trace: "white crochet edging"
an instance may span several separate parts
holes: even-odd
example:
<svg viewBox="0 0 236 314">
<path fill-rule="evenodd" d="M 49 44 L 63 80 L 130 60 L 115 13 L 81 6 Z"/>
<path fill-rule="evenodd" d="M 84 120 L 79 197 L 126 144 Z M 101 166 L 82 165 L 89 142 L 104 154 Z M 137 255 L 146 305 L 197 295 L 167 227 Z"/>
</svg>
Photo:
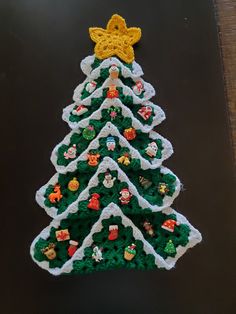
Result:
<svg viewBox="0 0 236 314">
<path fill-rule="evenodd" d="M 133 97 L 133 104 L 141 104 L 146 101 L 147 101 L 154 96 L 155 96 L 155 91 L 152 85 L 151 84 L 146 82 L 142 79 L 140 79 L 143 85 L 144 89 L 144 93 L 142 98 L 138 97 L 133 91 L 131 88 L 123 84 L 123 83 L 119 78 L 115 79 L 110 79 L 112 78 L 108 77 L 101 86 L 94 91 L 87 97 L 82 100 L 81 99 L 81 93 L 83 90 L 85 86 L 85 84 L 91 81 L 88 77 L 80 84 L 75 88 L 73 98 L 74 101 L 77 102 L 85 101 L 86 99 L 97 98 L 101 97 L 103 95 L 103 91 L 105 88 L 109 88 L 110 84 L 115 84 L 117 88 L 118 87 L 121 87 L 123 90 L 123 94 L 127 96 L 128 95 Z"/>
<path fill-rule="evenodd" d="M 49 216 L 53 218 L 57 216 L 57 212 L 59 210 L 55 207 L 47 207 L 44 202 L 45 202 L 46 199 L 45 196 L 46 191 L 49 185 L 53 185 L 53 186 L 58 183 L 58 181 L 59 173 L 57 173 L 53 175 L 49 181 L 38 190 L 36 191 L 35 198 L 36 202 L 44 209 Z"/>
<path fill-rule="evenodd" d="M 78 204 L 80 201 L 87 200 L 90 196 L 89 190 L 93 187 L 98 186 L 99 182 L 98 178 L 98 174 L 107 172 L 108 168 L 111 171 L 115 170 L 118 174 L 117 179 L 122 182 L 126 182 L 132 195 L 136 196 L 138 201 L 139 205 L 142 209 L 149 208 L 154 212 L 161 211 L 165 208 L 170 206 L 178 195 L 180 191 L 181 187 L 181 183 L 176 175 L 175 191 L 172 196 L 166 195 L 163 199 L 163 206 L 152 205 L 143 197 L 139 193 L 137 189 L 127 176 L 119 167 L 116 162 L 109 157 L 104 157 L 103 161 L 99 165 L 97 170 L 90 180 L 87 187 L 80 193 L 76 201 L 70 204 L 64 212 L 58 215 L 56 207 L 51 207 L 49 208 L 44 204 L 45 200 L 45 193 L 47 188 L 49 184 L 54 185 L 58 183 L 58 172 L 50 179 L 48 183 L 41 187 L 36 193 L 36 200 L 41 207 L 44 208 L 48 215 L 54 218 L 61 219 L 66 218 L 69 213 L 75 213 L 79 210 L 78 208 Z M 172 171 L 167 168 L 162 166 L 160 169 L 162 174 L 170 174 L 174 175 Z"/>
<path fill-rule="evenodd" d="M 123 109 L 121 114 L 125 117 L 128 117 L 132 119 L 132 124 L 134 124 L 135 125 L 145 133 L 147 133 L 160 123 L 166 118 L 164 112 L 159 106 L 155 105 L 149 101 L 146 102 L 145 105 L 152 107 L 154 112 L 153 120 L 151 125 L 146 124 L 144 120 L 143 123 L 136 118 L 131 110 L 121 102 L 119 98 L 111 99 L 106 98 L 103 102 L 102 104 L 97 110 L 92 112 L 90 116 L 86 118 L 83 118 L 77 122 L 73 122 L 69 119 L 72 111 L 74 110 L 75 103 L 73 103 L 63 109 L 62 119 L 67 123 L 71 129 L 76 129 L 80 127 L 84 124 L 84 121 L 88 121 L 91 119 L 99 120 L 101 117 L 101 110 L 104 109 L 114 106 L 117 106 Z M 88 99 L 88 103 L 92 102 L 90 101 L 92 100 Z"/>
<path fill-rule="evenodd" d="M 102 224 L 102 220 L 108 219 L 112 216 L 121 216 L 122 223 L 125 227 L 130 226 L 133 231 L 133 237 L 137 240 L 142 241 L 143 245 L 143 249 L 146 254 L 153 254 L 157 268 L 164 268 L 168 270 L 172 268 L 175 264 L 181 255 L 183 255 L 187 250 L 187 249 L 192 247 L 201 241 L 201 235 L 198 230 L 193 227 L 187 220 L 185 217 L 179 214 L 169 207 L 168 212 L 171 213 L 176 214 L 179 222 L 183 223 L 188 225 L 191 231 L 188 239 L 189 241 L 185 247 L 179 246 L 176 248 L 177 252 L 176 256 L 173 258 L 167 258 L 166 260 L 158 254 L 156 252 L 149 242 L 143 237 L 142 233 L 134 224 L 129 218 L 125 216 L 119 207 L 115 203 L 110 203 L 102 212 L 97 222 L 93 226 L 89 234 L 85 238 L 81 246 L 77 250 L 73 256 L 60 268 L 49 268 L 49 262 L 45 261 L 39 262 L 34 257 L 34 251 L 35 245 L 40 238 L 47 240 L 50 235 L 50 231 L 52 227 L 57 228 L 60 226 L 60 220 L 53 220 L 50 225 L 43 230 L 34 240 L 31 245 L 30 250 L 31 255 L 33 260 L 42 268 L 46 270 L 50 273 L 54 275 L 59 275 L 63 273 L 70 273 L 73 269 L 73 262 L 77 260 L 82 260 L 84 256 L 84 252 L 85 248 L 92 246 L 93 242 L 93 238 L 92 238 L 94 234 L 101 231 L 103 227 Z"/>
<path fill-rule="evenodd" d="M 107 109 L 114 106 L 117 107 L 121 108 L 121 113 L 123 117 L 131 118 L 132 122 L 132 127 L 136 129 L 136 130 L 140 130 L 144 133 L 149 133 L 155 126 L 159 124 L 165 119 L 165 114 L 159 110 L 158 114 L 154 109 L 155 116 L 153 117 L 153 121 L 151 125 L 147 125 L 147 124 L 143 125 L 138 119 L 134 117 L 133 113 L 129 108 L 122 104 L 122 103 L 119 98 L 116 98 L 112 99 L 106 98 L 100 107 L 95 111 L 88 117 L 82 120 L 75 124 L 73 128 L 84 128 L 89 125 L 89 121 L 92 120 L 100 120 L 102 117 L 102 111 L 103 109 Z"/>
<path fill-rule="evenodd" d="M 126 78 L 130 77 L 135 80 L 144 74 L 140 65 L 135 61 L 132 62 L 132 66 L 133 70 L 132 71 L 127 67 L 118 59 L 115 57 L 108 58 L 102 61 L 100 65 L 96 68 L 92 69 L 91 65 L 93 64 L 95 59 L 95 55 L 91 55 L 86 57 L 81 61 L 80 66 L 84 74 L 92 79 L 99 78 L 101 69 L 110 67 L 114 64 L 119 67 L 120 67 L 122 72 L 122 76 Z"/>
<path fill-rule="evenodd" d="M 202 241 L 202 237 L 200 232 L 190 224 L 190 223 L 186 218 L 186 217 L 179 213 L 175 211 L 173 213 L 173 209 L 169 207 L 169 208 L 164 209 L 162 212 L 166 214 L 166 215 L 175 214 L 178 222 L 182 223 L 180 224 L 185 224 L 189 226 L 190 228 L 190 234 L 188 238 L 189 241 L 187 245 L 185 246 L 183 246 L 179 245 L 176 249 L 176 253 L 175 257 L 169 257 L 165 260 L 172 269 L 174 267 L 177 260 L 190 248 L 194 247 L 196 244 L 201 242 Z"/>
<path fill-rule="evenodd" d="M 70 172 L 74 172 L 77 168 L 77 162 L 87 160 L 87 155 L 90 150 L 97 149 L 99 148 L 99 138 L 105 138 L 109 136 L 115 136 L 119 138 L 119 143 L 121 147 L 127 147 L 130 152 L 131 158 L 136 158 L 140 160 L 140 165 L 143 170 L 150 169 L 154 169 L 160 166 L 164 160 L 170 157 L 173 152 L 173 149 L 171 144 L 168 140 L 161 136 L 155 131 L 150 131 L 149 136 L 152 140 L 156 140 L 161 139 L 163 147 L 162 154 L 162 158 L 158 159 L 154 157 L 151 162 L 146 159 L 140 155 L 139 151 L 132 146 L 120 133 L 116 126 L 111 123 L 113 122 L 107 122 L 105 126 L 101 130 L 95 139 L 92 141 L 90 143 L 86 150 L 76 158 L 72 160 L 67 166 L 57 165 L 58 155 L 58 146 L 54 149 L 51 155 L 51 161 L 55 168 L 57 172 L 63 173 Z M 63 140 L 60 145 L 64 144 L 69 145 L 70 138 L 66 138 L 66 141 Z"/>
</svg>

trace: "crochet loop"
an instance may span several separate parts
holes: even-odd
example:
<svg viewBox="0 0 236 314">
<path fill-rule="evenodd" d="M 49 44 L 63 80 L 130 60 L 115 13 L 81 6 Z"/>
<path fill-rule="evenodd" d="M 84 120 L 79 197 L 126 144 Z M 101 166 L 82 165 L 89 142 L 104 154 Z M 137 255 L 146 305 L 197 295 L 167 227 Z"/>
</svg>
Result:
<svg viewBox="0 0 236 314">
<path fill-rule="evenodd" d="M 111 57 L 115 55 L 125 62 L 130 63 L 134 61 L 134 51 L 132 46 L 140 40 L 141 36 L 141 29 L 136 27 L 127 28 L 125 20 L 119 14 L 114 14 L 108 22 L 106 29 L 101 28 L 97 27 L 90 27 L 89 30 L 90 37 L 96 44 L 94 50 L 95 54 L 98 59 L 103 59 Z"/>
</svg>

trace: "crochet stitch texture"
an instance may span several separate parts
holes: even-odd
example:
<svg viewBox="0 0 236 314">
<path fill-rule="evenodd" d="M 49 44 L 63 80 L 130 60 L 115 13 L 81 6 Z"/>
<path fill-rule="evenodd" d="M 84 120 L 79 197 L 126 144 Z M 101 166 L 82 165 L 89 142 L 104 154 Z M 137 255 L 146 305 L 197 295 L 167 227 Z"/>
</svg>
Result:
<svg viewBox="0 0 236 314">
<path fill-rule="evenodd" d="M 111 57 L 115 55 L 125 62 L 130 63 L 134 60 L 134 51 L 132 46 L 140 40 L 141 36 L 141 29 L 136 27 L 127 28 L 125 20 L 121 16 L 114 14 L 109 21 L 107 25 L 106 29 L 95 27 L 89 28 L 90 38 L 96 43 L 95 48 L 95 54 L 97 58 L 101 59 L 105 59 Z"/>
<path fill-rule="evenodd" d="M 170 270 L 174 266 L 179 257 L 201 240 L 201 234 L 188 221 L 185 217 L 170 207 L 182 188 L 177 175 L 161 164 L 173 154 L 172 144 L 153 129 L 166 118 L 162 109 L 150 100 L 155 94 L 154 87 L 142 79 L 143 72 L 141 68 L 134 60 L 133 46 L 141 38 L 141 30 L 135 27 L 127 28 L 124 18 L 116 14 L 111 17 L 106 29 L 94 27 L 89 29 L 90 36 L 95 43 L 95 55 L 86 57 L 81 63 L 81 68 L 86 77 L 85 81 L 74 90 L 73 103 L 63 110 L 63 118 L 72 130 L 52 151 L 51 160 L 56 170 L 55 175 L 42 187 L 36 192 L 36 201 L 53 220 L 33 241 L 30 251 L 33 260 L 42 268 L 54 275 L 66 274 L 89 273 L 95 271 L 119 268 L 153 269 L 158 268 Z"/>
</svg>

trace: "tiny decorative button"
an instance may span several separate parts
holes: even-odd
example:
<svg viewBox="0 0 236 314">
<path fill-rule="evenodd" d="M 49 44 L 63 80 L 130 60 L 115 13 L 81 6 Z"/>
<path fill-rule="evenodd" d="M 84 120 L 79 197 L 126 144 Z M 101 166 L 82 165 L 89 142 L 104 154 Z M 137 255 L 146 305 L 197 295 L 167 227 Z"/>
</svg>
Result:
<svg viewBox="0 0 236 314">
<path fill-rule="evenodd" d="M 54 260 L 56 257 L 56 253 L 55 249 L 56 245 L 54 243 L 50 243 L 48 246 L 41 250 L 42 253 L 50 260 Z"/>
<path fill-rule="evenodd" d="M 180 223 L 179 222 L 172 219 L 169 219 L 167 220 L 163 223 L 161 227 L 166 230 L 173 233 L 176 225 L 177 227 Z"/>
<path fill-rule="evenodd" d="M 110 225 L 109 228 L 109 232 L 108 239 L 112 241 L 116 240 L 118 237 L 118 225 Z"/>
<path fill-rule="evenodd" d="M 114 184 L 114 182 L 116 179 L 116 177 L 111 177 L 113 176 L 109 173 L 111 172 L 106 172 L 105 175 L 103 182 L 104 187 L 108 188 L 112 188 Z"/>
<path fill-rule="evenodd" d="M 113 136 L 109 136 L 108 138 L 107 136 L 106 143 L 107 149 L 110 151 L 114 151 L 116 146 L 115 138 Z"/>
<path fill-rule="evenodd" d="M 100 200 L 99 202 L 100 195 L 98 193 L 94 193 L 91 195 L 91 199 L 90 197 L 89 202 L 87 206 L 88 208 L 94 210 L 98 211 L 100 208 Z"/>
<path fill-rule="evenodd" d="M 119 199 L 122 205 L 126 205 L 129 204 L 131 197 L 132 199 L 132 194 L 130 192 L 128 188 L 124 188 L 120 191 L 121 197 L 120 195 Z"/>
<path fill-rule="evenodd" d="M 64 152 L 64 155 L 65 159 L 74 159 L 76 156 L 77 148 L 76 150 L 76 146 L 74 143 L 71 147 L 70 146 L 66 152 Z"/>
<path fill-rule="evenodd" d="M 107 98 L 113 99 L 114 98 L 118 98 L 119 96 L 119 92 L 116 88 L 116 85 L 113 84 L 109 86 L 109 90 L 107 92 Z"/>
<path fill-rule="evenodd" d="M 158 146 L 157 145 L 154 141 L 150 143 L 149 143 L 146 149 L 145 150 L 146 154 L 151 157 L 153 158 L 154 156 L 155 158 L 158 150 Z"/>
<path fill-rule="evenodd" d="M 154 232 L 153 227 L 150 222 L 146 220 L 145 222 L 144 220 L 143 226 L 149 236 L 153 237 L 155 234 Z"/>
<path fill-rule="evenodd" d="M 58 185 L 55 185 L 54 190 L 54 192 L 50 193 L 48 197 L 50 202 L 53 203 L 59 202 L 63 196 L 61 193 L 61 190 L 60 185 L 56 184 Z"/>
<path fill-rule="evenodd" d="M 94 246 L 93 249 L 92 259 L 93 259 L 97 262 L 101 262 L 99 261 L 103 260 L 102 252 L 102 248 L 97 247 L 99 246 Z"/>
<path fill-rule="evenodd" d="M 176 249 L 172 241 L 173 240 L 169 240 L 164 249 L 164 252 L 168 254 L 174 254 L 176 253 Z"/>
<path fill-rule="evenodd" d="M 59 241 L 65 241 L 70 239 L 70 234 L 68 230 L 69 229 L 62 229 L 64 230 L 59 230 L 55 232 L 55 233 L 57 240 L 57 241 L 61 242 Z"/>
<path fill-rule="evenodd" d="M 73 178 L 73 179 L 69 181 L 68 185 L 68 189 L 73 192 L 77 191 L 78 190 L 80 185 L 76 177 Z"/>
<path fill-rule="evenodd" d="M 87 112 L 89 110 L 83 105 L 79 105 L 77 108 L 72 111 L 72 114 L 78 116 L 79 116 Z"/>
<path fill-rule="evenodd" d="M 142 106 L 138 111 L 138 113 L 145 121 L 149 119 L 151 117 L 152 111 L 152 107 L 148 106 Z"/>
<path fill-rule="evenodd" d="M 98 154 L 92 154 L 90 153 L 87 155 L 88 159 L 88 165 L 93 166 L 97 166 L 99 162 L 98 160 L 100 156 L 100 154 L 96 153 Z"/>
<path fill-rule="evenodd" d="M 165 183 L 159 183 L 158 188 L 158 192 L 162 195 L 164 195 L 169 192 L 169 189 L 167 184 Z"/>
<path fill-rule="evenodd" d="M 136 131 L 135 129 L 131 127 L 132 128 L 125 129 L 123 133 L 124 137 L 129 141 L 130 141 L 136 138 Z"/>
<path fill-rule="evenodd" d="M 133 92 L 137 95 L 139 95 L 143 92 L 144 88 L 143 83 L 141 81 L 137 81 L 133 87 Z"/>
<path fill-rule="evenodd" d="M 84 129 L 82 133 L 83 137 L 87 140 L 91 140 L 95 137 L 96 133 L 93 126 L 91 125 L 90 125 L 85 128 Z"/>
<path fill-rule="evenodd" d="M 88 93 L 92 93 L 96 88 L 97 84 L 95 81 L 92 81 L 88 83 L 85 88 Z"/>
<path fill-rule="evenodd" d="M 139 182 L 140 184 L 145 190 L 149 188 L 152 184 L 152 182 L 146 178 L 142 176 L 139 176 Z"/>
<path fill-rule="evenodd" d="M 67 251 L 68 251 L 68 255 L 71 257 L 73 256 L 76 251 L 78 246 L 78 242 L 73 240 L 70 240 L 69 243 L 70 245 Z"/>
<path fill-rule="evenodd" d="M 109 108 L 108 107 L 107 111 L 109 114 L 111 118 L 111 120 L 114 120 L 117 116 L 119 112 L 120 114 L 121 109 L 118 107 L 113 107 L 113 106 Z"/>
<path fill-rule="evenodd" d="M 131 163 L 130 161 L 130 157 L 129 153 L 124 153 L 122 156 L 117 159 L 118 163 L 119 163 L 123 164 L 127 166 Z"/>
<path fill-rule="evenodd" d="M 112 64 L 109 70 L 110 78 L 113 79 L 117 79 L 119 75 L 119 68 L 115 65 L 117 64 Z"/>
<path fill-rule="evenodd" d="M 136 249 L 135 251 L 136 245 L 134 244 L 130 244 L 132 245 L 127 246 L 124 251 L 124 258 L 128 261 L 130 261 L 135 257 L 136 253 Z"/>
</svg>

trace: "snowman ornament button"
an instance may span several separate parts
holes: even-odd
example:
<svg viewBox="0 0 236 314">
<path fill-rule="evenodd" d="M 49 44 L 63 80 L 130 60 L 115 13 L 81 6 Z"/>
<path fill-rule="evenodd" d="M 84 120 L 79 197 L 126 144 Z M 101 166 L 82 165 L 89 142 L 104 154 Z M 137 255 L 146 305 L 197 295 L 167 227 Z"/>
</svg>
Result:
<svg viewBox="0 0 236 314">
<path fill-rule="evenodd" d="M 108 172 L 106 172 L 105 175 L 103 182 L 104 187 L 108 188 L 112 188 L 114 184 L 114 182 L 116 179 L 116 177 L 112 177 L 112 175 Z"/>
<path fill-rule="evenodd" d="M 108 151 L 114 151 L 116 146 L 115 138 L 113 136 L 109 136 L 108 138 L 107 136 L 106 144 Z"/>
</svg>

